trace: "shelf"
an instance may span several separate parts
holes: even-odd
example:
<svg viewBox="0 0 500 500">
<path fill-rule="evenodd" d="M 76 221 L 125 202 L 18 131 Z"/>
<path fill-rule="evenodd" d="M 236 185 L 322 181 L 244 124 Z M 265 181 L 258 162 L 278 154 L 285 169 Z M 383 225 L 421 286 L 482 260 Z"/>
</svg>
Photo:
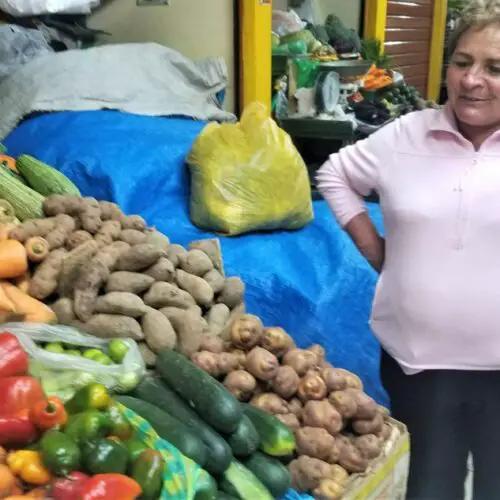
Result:
<svg viewBox="0 0 500 500">
<path fill-rule="evenodd" d="M 290 136 L 295 137 L 315 139 L 346 141 L 353 140 L 355 136 L 352 122 L 348 121 L 344 121 L 324 120 L 312 118 L 285 118 L 278 121 L 280 125 Z"/>
</svg>

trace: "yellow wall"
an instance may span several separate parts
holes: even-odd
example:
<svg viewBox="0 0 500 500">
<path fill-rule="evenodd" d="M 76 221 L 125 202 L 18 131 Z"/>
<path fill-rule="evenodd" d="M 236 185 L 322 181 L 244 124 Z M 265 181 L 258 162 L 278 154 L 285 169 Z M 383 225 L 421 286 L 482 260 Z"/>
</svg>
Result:
<svg viewBox="0 0 500 500">
<path fill-rule="evenodd" d="M 109 0 L 104 2 L 104 6 L 93 14 L 89 21 L 89 26 L 111 32 L 113 36 L 104 38 L 104 42 L 118 43 L 155 41 L 178 51 L 187 57 L 196 60 L 211 56 L 223 56 L 228 67 L 229 85 L 227 90 L 226 105 L 227 110 L 234 110 L 235 81 L 234 68 L 234 19 L 233 0 L 170 0 L 170 5 L 137 7 L 136 0 Z"/>
</svg>

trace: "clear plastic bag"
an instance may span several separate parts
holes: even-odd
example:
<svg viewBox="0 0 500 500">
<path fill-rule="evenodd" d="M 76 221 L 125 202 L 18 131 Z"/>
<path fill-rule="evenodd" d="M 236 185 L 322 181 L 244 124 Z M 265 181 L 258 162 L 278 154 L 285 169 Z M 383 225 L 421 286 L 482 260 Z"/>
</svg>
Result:
<svg viewBox="0 0 500 500">
<path fill-rule="evenodd" d="M 101 339 L 84 333 L 72 327 L 59 325 L 24 323 L 7 323 L 2 325 L 2 331 L 12 332 L 17 337 L 30 359 L 29 368 L 30 374 L 40 379 L 46 393 L 50 395 L 56 395 L 65 400 L 69 400 L 78 388 L 94 381 L 101 383 L 110 389 L 120 392 L 133 388 L 134 383 L 139 381 L 145 374 L 146 368 L 138 347 L 135 341 L 131 339 L 120 339 L 128 345 L 128 350 L 121 364 L 103 365 L 93 360 L 71 355 L 50 352 L 38 347 L 37 343 L 54 342 L 59 342 L 77 347 L 93 348 L 105 350 L 110 341 Z"/>
<path fill-rule="evenodd" d="M 90 13 L 91 9 L 100 5 L 100 0 L 0 0 L 0 9 L 13 16 L 18 17 L 34 16 L 44 14 L 85 14 Z"/>
<path fill-rule="evenodd" d="M 306 166 L 288 134 L 277 125 L 269 116 L 263 104 L 253 103 L 245 110 L 238 124 L 221 124 L 213 122 L 206 126 L 197 138 L 187 159 L 191 173 L 190 217 L 193 223 L 203 229 L 232 235 L 261 230 L 298 229 L 309 223 L 313 218 L 310 182 Z"/>
</svg>

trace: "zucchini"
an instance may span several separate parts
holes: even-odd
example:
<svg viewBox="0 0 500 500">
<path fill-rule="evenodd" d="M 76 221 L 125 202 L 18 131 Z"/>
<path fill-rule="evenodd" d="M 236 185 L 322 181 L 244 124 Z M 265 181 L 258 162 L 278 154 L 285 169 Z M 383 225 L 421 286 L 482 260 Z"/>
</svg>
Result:
<svg viewBox="0 0 500 500">
<path fill-rule="evenodd" d="M 242 463 L 248 469 L 256 476 L 275 498 L 280 498 L 285 495 L 287 491 L 291 488 L 291 477 L 289 472 L 285 466 L 277 460 L 267 456 L 259 452 L 257 452 Z"/>
<path fill-rule="evenodd" d="M 0 169 L 0 198 L 4 199 L 10 203 L 14 209 L 17 218 L 23 221 L 28 219 L 39 218 L 43 218 L 43 205 L 44 197 L 12 176 L 3 169 Z"/>
<path fill-rule="evenodd" d="M 7 165 L 1 161 L 0 162 L 0 169 L 7 173 L 12 177 L 23 184 L 23 185 L 27 186 L 27 183 L 23 177 L 14 171 Z"/>
<path fill-rule="evenodd" d="M 225 493 L 241 500 L 271 500 L 274 498 L 271 494 L 255 475 L 238 461 L 233 460 L 229 468 L 225 473 L 219 484 L 219 488 Z"/>
<path fill-rule="evenodd" d="M 293 432 L 284 424 L 274 416 L 269 414 L 264 411 L 249 404 L 243 404 L 243 411 L 253 423 L 259 434 L 260 440 L 259 449 L 265 453 L 274 457 L 280 457 L 290 455 L 295 449 L 295 438 Z"/>
<path fill-rule="evenodd" d="M 198 437 L 187 428 L 184 424 L 165 412 L 153 405 L 144 401 L 128 396 L 115 395 L 114 399 L 130 409 L 149 422 L 158 435 L 176 447 L 179 451 L 202 467 L 205 465 L 207 452 L 205 445 L 200 441 Z"/>
<path fill-rule="evenodd" d="M 156 366 L 156 370 L 160 375 L 177 394 L 188 403 L 201 418 L 216 430 L 225 433 L 231 433 L 236 430 L 242 417 L 242 408 L 237 400 L 222 384 L 191 362 L 183 355 L 171 350 L 165 350 L 158 354 Z"/>
<path fill-rule="evenodd" d="M 19 156 L 16 160 L 16 166 L 20 174 L 26 179 L 28 183 L 34 190 L 43 195 L 48 196 L 54 194 L 81 196 L 81 193 L 74 183 L 67 178 L 63 173 L 41 161 L 29 155 L 24 154 Z"/>
<path fill-rule="evenodd" d="M 228 436 L 227 440 L 235 457 L 247 457 L 256 452 L 259 446 L 260 439 L 257 431 L 251 420 L 244 414 L 243 417 L 235 432 Z"/>
<path fill-rule="evenodd" d="M 156 405 L 161 409 L 165 411 L 188 427 L 207 447 L 207 460 L 204 468 L 210 473 L 215 475 L 222 474 L 229 466 L 233 457 L 229 444 L 197 414 L 193 411 L 189 405 L 181 398 L 166 384 L 159 379 L 145 378 L 134 391 L 133 394 L 140 399 Z"/>
</svg>

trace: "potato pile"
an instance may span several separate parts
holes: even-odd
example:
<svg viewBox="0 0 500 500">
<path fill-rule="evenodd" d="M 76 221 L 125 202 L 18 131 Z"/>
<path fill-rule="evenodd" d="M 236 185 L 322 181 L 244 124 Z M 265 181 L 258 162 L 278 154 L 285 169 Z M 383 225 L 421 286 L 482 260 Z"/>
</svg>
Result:
<svg viewBox="0 0 500 500">
<path fill-rule="evenodd" d="M 243 311 L 244 284 L 238 277 L 225 277 L 218 240 L 201 240 L 190 244 L 188 249 L 176 244 L 170 244 L 169 239 L 154 228 L 148 228 L 143 218 L 137 215 L 126 216 L 116 204 L 85 197 L 54 195 L 46 198 L 43 205 L 45 218 L 28 220 L 10 229 L 9 238 L 25 243 L 34 239 L 47 250 L 32 260 L 31 276 L 25 282 L 26 290 L 31 296 L 52 306 L 60 323 L 75 326 L 100 338 L 128 337 L 137 340 L 147 365 L 154 366 L 157 351 L 176 348 L 187 356 L 197 351 L 206 334 L 217 335 L 222 333 L 232 315 Z"/>
<path fill-rule="evenodd" d="M 219 338 L 206 338 L 199 351 L 191 355 L 192 362 L 222 381 L 226 388 L 241 401 L 247 402 L 274 415 L 295 432 L 297 454 L 289 464 L 294 489 L 304 492 L 312 492 L 318 498 L 341 498 L 349 474 L 364 472 L 371 461 L 380 454 L 383 444 L 391 435 L 391 427 L 387 421 L 388 411 L 363 392 L 363 386 L 360 378 L 344 369 L 335 368 L 325 360 L 325 350 L 317 344 L 305 349 L 297 348 L 292 338 L 282 328 L 276 327 L 265 328 L 258 317 L 243 313 L 232 321 L 229 331 L 229 340 L 225 342 Z"/>
</svg>

